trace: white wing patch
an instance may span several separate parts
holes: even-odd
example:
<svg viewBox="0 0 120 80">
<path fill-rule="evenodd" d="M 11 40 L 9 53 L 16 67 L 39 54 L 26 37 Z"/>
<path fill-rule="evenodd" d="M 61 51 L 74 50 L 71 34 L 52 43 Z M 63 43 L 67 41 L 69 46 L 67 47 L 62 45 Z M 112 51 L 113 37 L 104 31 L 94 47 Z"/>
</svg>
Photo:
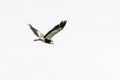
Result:
<svg viewBox="0 0 120 80">
<path fill-rule="evenodd" d="M 43 38 L 44 36 L 44 34 L 37 30 L 37 33 L 39 38 Z"/>
<path fill-rule="evenodd" d="M 44 36 L 44 34 L 40 32 L 39 33 L 39 38 L 43 38 Z"/>
</svg>

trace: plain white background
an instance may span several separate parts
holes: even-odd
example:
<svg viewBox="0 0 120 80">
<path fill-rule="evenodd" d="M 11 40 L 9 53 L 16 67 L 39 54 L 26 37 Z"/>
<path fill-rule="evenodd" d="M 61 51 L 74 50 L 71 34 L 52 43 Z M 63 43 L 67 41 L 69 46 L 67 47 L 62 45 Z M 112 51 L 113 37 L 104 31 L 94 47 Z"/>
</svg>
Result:
<svg viewBox="0 0 120 80">
<path fill-rule="evenodd" d="M 120 80 L 120 4 L 119 0 L 0 0 L 0 80 Z M 59 33 L 53 37 L 53 40 L 55 45 L 51 45 L 40 42 L 35 42 L 33 41 L 36 37 L 30 29 L 28 25 L 29 23 L 31 24 L 45 34 L 47 32 L 56 25 L 63 20 L 67 20 L 67 23 L 64 29 Z"/>
</svg>

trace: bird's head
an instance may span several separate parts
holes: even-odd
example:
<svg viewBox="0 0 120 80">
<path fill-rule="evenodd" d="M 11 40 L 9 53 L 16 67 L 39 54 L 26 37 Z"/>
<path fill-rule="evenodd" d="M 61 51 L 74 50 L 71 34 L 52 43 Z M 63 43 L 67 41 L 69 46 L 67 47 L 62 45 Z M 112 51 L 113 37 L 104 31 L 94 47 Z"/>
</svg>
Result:
<svg viewBox="0 0 120 80">
<path fill-rule="evenodd" d="M 54 44 L 52 40 L 51 40 L 50 44 Z"/>
</svg>

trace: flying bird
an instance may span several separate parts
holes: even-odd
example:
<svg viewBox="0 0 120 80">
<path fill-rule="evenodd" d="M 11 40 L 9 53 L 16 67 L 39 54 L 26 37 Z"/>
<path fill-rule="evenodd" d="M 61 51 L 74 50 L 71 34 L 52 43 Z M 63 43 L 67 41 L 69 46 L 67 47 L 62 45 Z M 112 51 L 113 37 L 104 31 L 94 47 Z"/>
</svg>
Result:
<svg viewBox="0 0 120 80">
<path fill-rule="evenodd" d="M 30 28 L 33 32 L 38 38 L 39 39 L 34 39 L 34 41 L 41 41 L 45 43 L 52 44 L 53 44 L 53 40 L 51 40 L 53 36 L 62 30 L 66 24 L 67 21 L 65 20 L 63 21 L 62 21 L 58 24 L 52 29 L 47 33 L 45 35 L 38 30 L 34 28 L 31 24 L 27 24 L 31 27 Z"/>
</svg>

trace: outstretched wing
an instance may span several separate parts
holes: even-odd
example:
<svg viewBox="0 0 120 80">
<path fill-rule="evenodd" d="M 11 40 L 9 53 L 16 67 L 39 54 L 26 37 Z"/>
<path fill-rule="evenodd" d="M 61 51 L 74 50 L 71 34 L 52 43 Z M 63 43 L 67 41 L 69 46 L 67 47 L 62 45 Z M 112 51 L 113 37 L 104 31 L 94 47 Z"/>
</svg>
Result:
<svg viewBox="0 0 120 80">
<path fill-rule="evenodd" d="M 30 24 L 27 24 L 31 27 L 30 28 L 36 36 L 41 38 L 45 36 L 41 33 L 41 32 L 36 29 Z"/>
<path fill-rule="evenodd" d="M 52 37 L 56 34 L 63 29 L 66 24 L 67 21 L 61 21 L 60 24 L 57 25 L 47 33 L 44 37 L 45 38 L 49 39 L 50 41 Z"/>
</svg>

